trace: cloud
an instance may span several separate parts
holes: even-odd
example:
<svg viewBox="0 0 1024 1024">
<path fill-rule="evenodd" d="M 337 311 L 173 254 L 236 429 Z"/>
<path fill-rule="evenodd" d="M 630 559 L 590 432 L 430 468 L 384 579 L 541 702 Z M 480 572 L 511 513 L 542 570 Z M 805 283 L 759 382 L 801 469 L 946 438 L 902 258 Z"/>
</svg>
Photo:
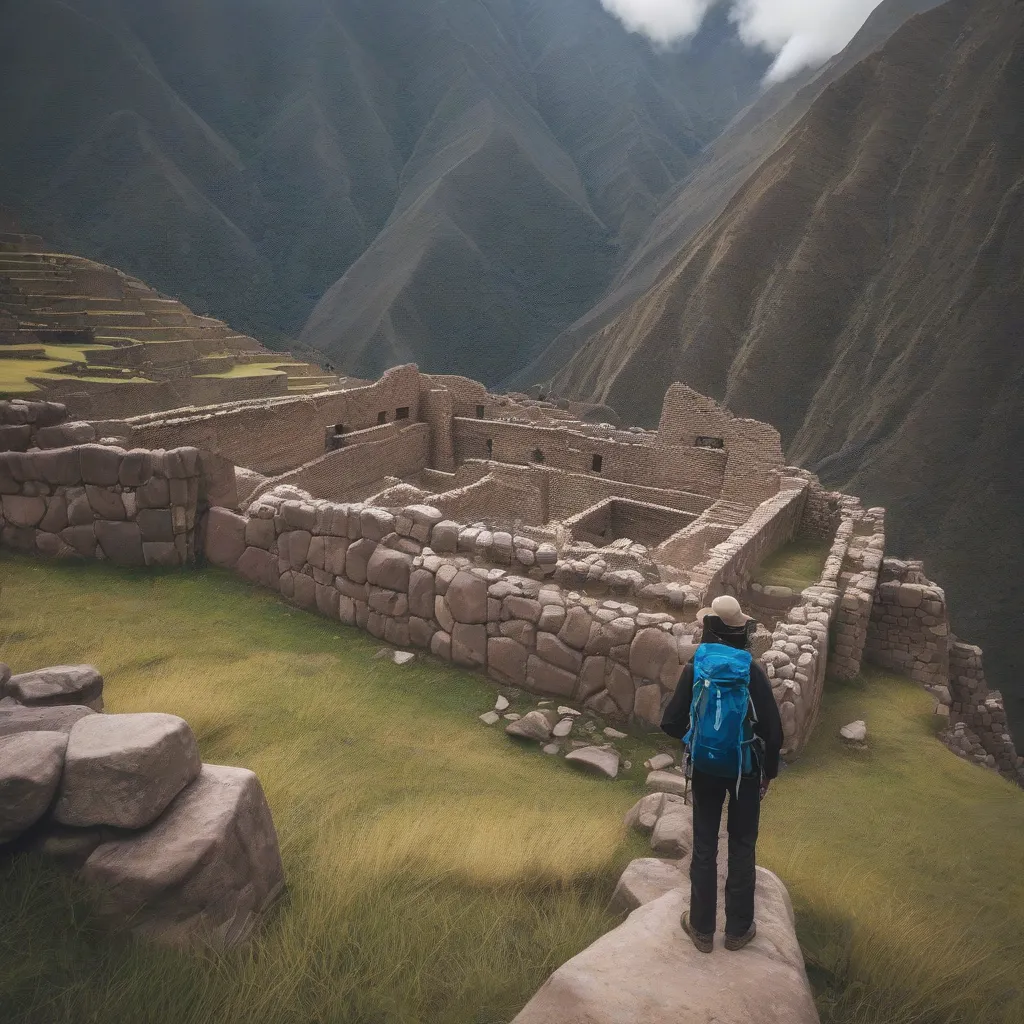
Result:
<svg viewBox="0 0 1024 1024">
<path fill-rule="evenodd" d="M 735 0 L 731 17 L 738 27 L 740 38 L 748 45 L 761 47 L 777 56 L 766 77 L 770 81 L 781 81 L 805 67 L 819 65 L 844 48 L 881 0 Z"/>
<path fill-rule="evenodd" d="M 629 30 L 644 34 L 658 45 L 665 46 L 685 40 L 697 32 L 708 10 L 717 2 L 727 3 L 731 8 L 730 16 L 744 44 L 762 48 L 776 56 L 766 77 L 770 81 L 781 81 L 805 67 L 819 65 L 846 46 L 881 0 L 601 0 L 604 7 L 620 19 Z"/>
<path fill-rule="evenodd" d="M 658 45 L 666 46 L 686 39 L 697 32 L 706 13 L 716 0 L 600 0 L 605 9 L 620 19 L 627 29 L 645 35 Z"/>
</svg>

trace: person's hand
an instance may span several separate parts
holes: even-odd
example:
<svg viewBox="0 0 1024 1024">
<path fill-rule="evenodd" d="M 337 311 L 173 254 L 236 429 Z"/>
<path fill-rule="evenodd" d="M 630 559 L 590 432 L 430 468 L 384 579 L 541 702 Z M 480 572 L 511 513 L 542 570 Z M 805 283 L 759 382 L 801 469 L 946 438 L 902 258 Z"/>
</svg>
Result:
<svg viewBox="0 0 1024 1024">
<path fill-rule="evenodd" d="M 771 781 L 767 778 L 762 778 L 760 785 L 760 799 L 763 800 L 768 790 Z"/>
</svg>

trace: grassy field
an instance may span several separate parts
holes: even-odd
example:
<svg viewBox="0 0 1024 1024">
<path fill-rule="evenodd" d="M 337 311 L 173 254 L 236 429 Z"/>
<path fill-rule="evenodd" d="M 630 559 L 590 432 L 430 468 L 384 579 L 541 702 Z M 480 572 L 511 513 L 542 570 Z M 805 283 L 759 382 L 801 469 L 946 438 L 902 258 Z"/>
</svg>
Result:
<svg viewBox="0 0 1024 1024">
<path fill-rule="evenodd" d="M 620 743 L 634 767 L 615 783 L 590 778 L 475 721 L 493 702 L 494 689 L 483 678 L 423 660 L 401 669 L 374 657 L 379 641 L 286 606 L 220 572 L 138 574 L 96 565 L 49 566 L 0 553 L 0 656 L 17 670 L 56 662 L 89 661 L 103 667 L 109 711 L 161 710 L 183 715 L 194 726 L 206 761 L 250 766 L 263 780 L 281 838 L 290 894 L 254 944 L 226 955 L 179 954 L 113 939 L 94 931 L 85 905 L 68 880 L 24 856 L 0 863 L 0 1020 L 13 1024 L 291 1022 L 330 1024 L 495 1024 L 507 1022 L 553 969 L 615 923 L 604 907 L 624 863 L 649 852 L 643 837 L 623 835 L 620 818 L 640 793 L 650 741 L 636 737 Z M 852 684 L 829 683 L 819 725 L 803 758 L 783 772 L 764 803 L 758 861 L 779 873 L 790 889 L 823 1024 L 1015 1024 L 1024 1018 L 1018 986 L 1024 972 L 1024 792 L 950 754 L 934 739 L 930 698 L 910 682 L 870 672 Z M 846 751 L 835 735 L 840 725 L 859 716 L 869 722 L 869 751 Z"/>
<path fill-rule="evenodd" d="M 830 549 L 830 542 L 799 538 L 791 541 L 769 556 L 754 573 L 753 581 L 766 586 L 786 586 L 798 591 L 819 581 Z"/>
<path fill-rule="evenodd" d="M 201 374 L 196 376 L 207 378 L 230 378 L 283 375 L 284 371 L 278 368 L 279 364 L 265 364 L 251 363 L 249 364 L 238 364 L 223 372 L 210 374 Z"/>
<path fill-rule="evenodd" d="M 803 757 L 785 771 L 764 802 L 757 860 L 785 879 L 797 911 L 798 931 L 824 1024 L 1019 1024 L 1024 1021 L 1024 792 L 998 776 L 954 756 L 934 738 L 933 698 L 909 680 L 869 670 L 853 682 L 828 681 L 819 722 Z M 867 721 L 868 751 L 846 750 L 838 736 L 839 727 L 856 718 Z"/>
</svg>

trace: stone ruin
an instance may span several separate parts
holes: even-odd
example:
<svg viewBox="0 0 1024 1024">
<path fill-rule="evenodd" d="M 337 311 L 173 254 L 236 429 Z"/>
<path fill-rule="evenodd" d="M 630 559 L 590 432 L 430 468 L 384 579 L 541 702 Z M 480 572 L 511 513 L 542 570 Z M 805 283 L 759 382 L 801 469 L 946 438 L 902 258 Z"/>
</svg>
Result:
<svg viewBox="0 0 1024 1024">
<path fill-rule="evenodd" d="M 195 736 L 185 720 L 165 713 L 103 714 L 103 678 L 93 665 L 56 666 L 14 675 L 0 663 L 0 846 L 37 851 L 74 872 L 94 896 L 99 919 L 115 927 L 129 927 L 134 934 L 177 946 L 199 941 L 226 948 L 246 939 L 258 919 L 283 889 L 284 880 L 276 833 L 259 779 L 249 770 L 201 763 Z"/>
<path fill-rule="evenodd" d="M 850 679 L 865 661 L 911 676 L 932 690 L 951 750 L 1019 782 L 1024 768 L 1008 734 L 1001 696 L 986 686 L 979 653 L 951 633 L 944 592 L 924 576 L 921 564 L 886 557 L 884 510 L 824 489 L 813 475 L 785 464 L 778 432 L 766 424 L 736 417 L 681 383 L 668 389 L 658 429 L 623 428 L 592 420 L 608 411 L 581 403 L 491 393 L 467 378 L 423 374 L 412 365 L 393 368 L 375 382 L 333 391 L 153 412 L 123 419 L 76 420 L 57 402 L 0 402 L 0 545 L 41 555 L 108 559 L 127 565 L 189 565 L 205 558 L 314 611 L 536 693 L 575 700 L 609 717 L 656 725 L 697 639 L 696 612 L 721 593 L 735 594 L 761 622 L 753 643 L 780 703 L 787 757 L 798 757 L 816 718 L 826 673 Z M 756 571 L 771 554 L 794 538 L 813 538 L 831 547 L 818 581 L 800 591 L 756 583 Z"/>
</svg>

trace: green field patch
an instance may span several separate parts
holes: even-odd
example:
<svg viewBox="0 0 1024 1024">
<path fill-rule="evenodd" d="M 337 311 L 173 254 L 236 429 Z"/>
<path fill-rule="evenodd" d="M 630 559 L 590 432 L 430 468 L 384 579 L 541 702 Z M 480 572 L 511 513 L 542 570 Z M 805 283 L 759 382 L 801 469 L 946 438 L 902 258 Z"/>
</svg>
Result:
<svg viewBox="0 0 1024 1024">
<path fill-rule="evenodd" d="M 797 538 L 784 545 L 766 558 L 753 575 L 752 581 L 767 586 L 785 586 L 798 591 L 819 582 L 832 542 L 803 538 Z"/>
<path fill-rule="evenodd" d="M 285 375 L 282 369 L 276 368 L 276 363 L 272 366 L 264 364 L 239 364 L 226 371 L 216 373 L 195 375 L 201 378 L 233 378 L 267 376 L 281 376 Z"/>
</svg>

